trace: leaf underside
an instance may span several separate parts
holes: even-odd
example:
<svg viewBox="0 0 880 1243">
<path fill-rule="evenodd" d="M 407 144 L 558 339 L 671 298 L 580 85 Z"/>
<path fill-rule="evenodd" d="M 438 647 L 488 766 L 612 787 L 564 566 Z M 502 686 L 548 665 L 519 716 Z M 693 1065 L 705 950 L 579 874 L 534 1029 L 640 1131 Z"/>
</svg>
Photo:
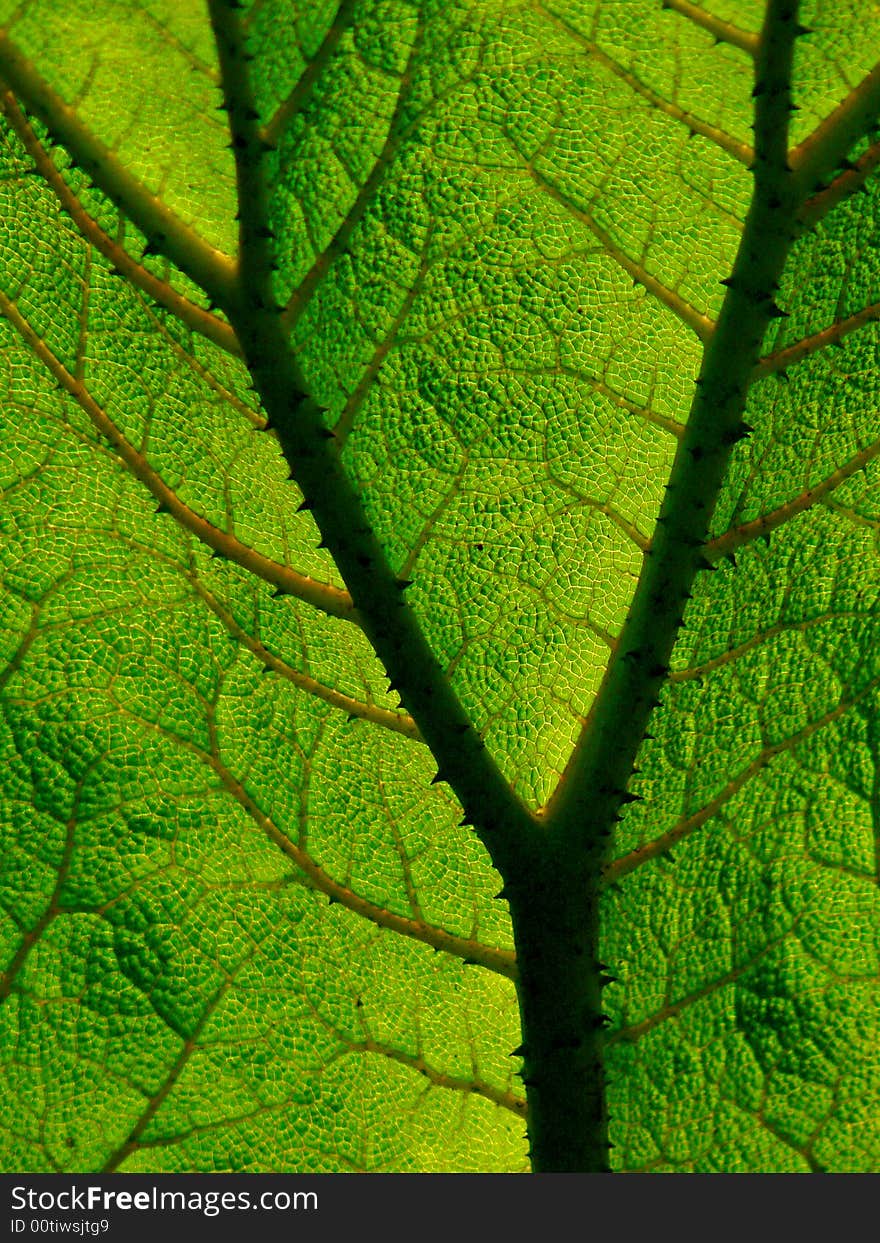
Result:
<svg viewBox="0 0 880 1243">
<path fill-rule="evenodd" d="M 0 486 L 3 490 L 0 714 L 2 1168 L 9 1170 L 527 1170 L 513 946 L 498 876 L 407 712 L 386 678 L 254 394 L 232 327 L 164 246 L 95 184 L 34 101 L 8 90 L 0 149 Z M 258 110 L 267 143 L 276 294 L 297 360 L 407 600 L 504 779 L 534 813 L 547 806 L 583 730 L 632 601 L 752 197 L 752 60 L 763 4 L 640 0 L 255 2 L 245 12 Z M 673 1171 L 880 1171 L 880 676 L 878 639 L 880 199 L 868 131 L 806 206 L 745 412 L 752 433 L 734 449 L 687 614 L 615 836 L 602 904 L 609 1118 L 614 1169 Z M 237 247 L 235 170 L 210 24 L 200 4 L 0 0 L 0 32 L 152 203 L 162 203 L 220 283 Z M 796 154 L 871 71 L 880 51 L 880 16 L 855 1 L 801 5 L 791 142 Z"/>
</svg>

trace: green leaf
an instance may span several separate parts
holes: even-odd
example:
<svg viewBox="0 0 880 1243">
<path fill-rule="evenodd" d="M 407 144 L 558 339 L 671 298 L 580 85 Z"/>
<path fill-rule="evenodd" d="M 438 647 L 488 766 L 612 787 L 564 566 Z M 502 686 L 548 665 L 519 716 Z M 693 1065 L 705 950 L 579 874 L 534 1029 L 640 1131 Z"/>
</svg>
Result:
<svg viewBox="0 0 880 1243">
<path fill-rule="evenodd" d="M 0 0 L 0 306 L 2 554 L 0 714 L 2 1169 L 65 1171 L 367 1170 L 878 1171 L 880 1167 L 878 508 L 880 17 L 854 1 L 656 0 L 330 0 L 326 3 Z"/>
</svg>

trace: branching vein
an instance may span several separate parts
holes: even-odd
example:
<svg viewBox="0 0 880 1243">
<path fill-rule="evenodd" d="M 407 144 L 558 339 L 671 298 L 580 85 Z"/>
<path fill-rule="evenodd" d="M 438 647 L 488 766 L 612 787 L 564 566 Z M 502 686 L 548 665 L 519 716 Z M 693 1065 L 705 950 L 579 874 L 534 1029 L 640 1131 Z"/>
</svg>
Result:
<svg viewBox="0 0 880 1243">
<path fill-rule="evenodd" d="M 293 862 L 315 889 L 343 907 L 379 926 L 398 933 L 512 979 L 516 976 L 515 958 L 512 952 L 485 945 L 473 939 L 462 937 L 430 924 L 400 915 L 359 895 L 348 886 L 337 881 L 315 862 L 307 852 L 291 840 L 261 808 L 245 788 L 216 755 L 203 754 L 203 758 L 217 774 L 226 790 L 231 794 L 268 838 Z"/>
<path fill-rule="evenodd" d="M 844 482 L 866 466 L 880 454 L 880 439 L 857 453 L 841 466 L 823 479 L 789 500 L 755 519 L 732 528 L 720 536 L 706 543 L 706 552 L 709 557 L 716 558 L 728 555 L 737 549 L 769 533 L 820 502 Z"/>
<path fill-rule="evenodd" d="M 336 15 L 327 32 L 322 43 L 309 62 L 295 86 L 262 129 L 261 133 L 264 140 L 272 146 L 279 142 L 293 118 L 302 110 L 313 92 L 323 72 L 339 45 L 344 34 L 350 28 L 357 0 L 342 0 Z"/>
<path fill-rule="evenodd" d="M 375 199 L 379 187 L 386 175 L 404 138 L 402 123 L 411 90 L 414 68 L 421 42 L 422 30 L 420 26 L 414 39 L 405 69 L 400 81 L 396 103 L 389 122 L 385 141 L 376 158 L 371 171 L 328 244 L 316 257 L 310 268 L 289 298 L 282 321 L 286 331 L 291 331 L 301 317 L 334 260 L 344 252 L 368 207 Z"/>
<path fill-rule="evenodd" d="M 755 373 L 755 380 L 784 371 L 811 355 L 828 347 L 840 344 L 846 337 L 863 327 L 880 319 L 880 301 L 867 306 L 860 311 L 837 321 L 822 330 L 790 344 L 762 358 L 758 364 Z"/>
<path fill-rule="evenodd" d="M 119 274 L 173 314 L 191 329 L 199 333 L 230 354 L 241 355 L 232 327 L 216 315 L 192 302 L 131 257 L 127 251 L 106 233 L 88 213 L 58 170 L 17 104 L 11 92 L 5 91 L 0 98 L 4 114 L 30 156 L 40 174 L 53 191 L 61 206 L 69 215 L 83 237 L 111 262 Z"/>
<path fill-rule="evenodd" d="M 819 731 L 839 719 L 857 703 L 875 690 L 880 683 L 878 678 L 873 680 L 857 694 L 843 697 L 837 706 L 783 740 L 764 747 L 758 755 L 734 777 L 730 779 L 714 798 L 697 811 L 681 818 L 668 831 L 610 862 L 604 870 L 605 883 L 613 883 L 650 860 L 667 852 L 679 842 L 688 837 L 714 816 L 751 780 L 777 756 L 790 751 Z"/>
<path fill-rule="evenodd" d="M 38 359 L 43 363 L 59 384 L 82 408 L 98 432 L 110 442 L 126 467 L 149 491 L 157 501 L 180 525 L 217 553 L 273 585 L 280 593 L 294 596 L 332 616 L 351 621 L 358 621 L 350 597 L 344 590 L 317 581 L 267 557 L 213 524 L 186 505 L 139 451 L 131 444 L 92 396 L 86 386 L 65 368 L 5 294 L 0 291 L 0 312 L 13 326 Z"/>
<path fill-rule="evenodd" d="M 607 69 L 658 110 L 686 127 L 691 133 L 703 136 L 744 165 L 749 166 L 754 158 L 754 152 L 749 145 L 665 98 L 642 82 L 636 75 L 626 69 L 568 22 L 547 8 L 542 8 L 548 17 L 570 37 L 574 39 L 595 62 Z"/>
<path fill-rule="evenodd" d="M 754 33 L 745 31 L 731 23 L 717 18 L 704 8 L 687 0 L 662 0 L 662 7 L 678 14 L 704 29 L 714 37 L 717 42 L 731 44 L 753 57 L 757 55 L 759 47 L 759 37 Z"/>
<path fill-rule="evenodd" d="M 295 668 L 270 651 L 262 642 L 243 629 L 216 596 L 193 575 L 190 580 L 195 591 L 237 641 L 254 655 L 265 667 L 292 684 L 356 718 L 367 720 L 415 740 L 420 740 L 419 731 L 411 717 L 403 712 L 395 712 L 344 694 Z"/>
<path fill-rule="evenodd" d="M 583 224 L 599 241 L 605 253 L 617 263 L 632 279 L 671 311 L 705 343 L 711 338 L 715 326 L 712 320 L 689 303 L 675 290 L 664 285 L 641 264 L 630 258 L 613 240 L 590 213 L 579 207 L 539 169 L 530 163 L 525 168 L 537 185 L 569 213 Z"/>
<path fill-rule="evenodd" d="M 513 1093 L 495 1087 L 476 1074 L 472 1077 L 451 1075 L 434 1067 L 420 1054 L 410 1054 L 370 1037 L 355 1041 L 346 1041 L 346 1052 L 376 1054 L 398 1063 L 422 1075 L 432 1086 L 480 1096 L 524 1118 L 527 1112 L 526 1101 Z"/>
<path fill-rule="evenodd" d="M 236 268 L 232 260 L 207 242 L 142 183 L 130 174 L 114 153 L 85 126 L 74 111 L 48 84 L 10 39 L 5 30 L 0 30 L 0 78 L 66 149 L 105 195 L 125 213 L 147 238 L 181 270 L 203 289 L 210 300 L 218 305 L 225 305 L 234 284 Z"/>
</svg>

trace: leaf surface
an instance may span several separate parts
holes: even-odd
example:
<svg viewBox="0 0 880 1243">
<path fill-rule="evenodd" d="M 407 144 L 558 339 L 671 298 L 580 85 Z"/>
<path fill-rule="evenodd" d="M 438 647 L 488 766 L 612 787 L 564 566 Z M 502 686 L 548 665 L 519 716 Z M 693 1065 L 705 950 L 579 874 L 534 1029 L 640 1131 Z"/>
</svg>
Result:
<svg viewBox="0 0 880 1243">
<path fill-rule="evenodd" d="M 210 21 L 200 5 L 30 2 L 0 5 L 0 76 L 27 66 L 5 103 L 0 220 L 3 540 L 2 701 L 4 1168 L 38 1170 L 526 1170 L 512 934 L 488 852 L 470 828 L 377 656 L 249 382 L 240 342 L 216 302 L 236 259 L 236 174 Z M 634 597 L 752 198 L 752 61 L 763 4 L 552 0 L 544 4 L 384 0 L 306 5 L 257 0 L 244 13 L 265 160 L 277 299 L 293 351 L 389 563 L 450 684 L 505 780 L 532 811 L 543 814 L 583 733 Z M 693 594 L 666 679 L 606 867 L 601 955 L 617 979 L 606 991 L 609 1131 L 617 1170 L 878 1170 L 878 834 L 877 505 L 876 150 L 866 127 L 807 202 L 745 412 L 753 432 L 733 450 Z M 805 159 L 825 121 L 871 72 L 880 47 L 880 19 L 856 3 L 802 5 L 791 145 Z"/>
</svg>

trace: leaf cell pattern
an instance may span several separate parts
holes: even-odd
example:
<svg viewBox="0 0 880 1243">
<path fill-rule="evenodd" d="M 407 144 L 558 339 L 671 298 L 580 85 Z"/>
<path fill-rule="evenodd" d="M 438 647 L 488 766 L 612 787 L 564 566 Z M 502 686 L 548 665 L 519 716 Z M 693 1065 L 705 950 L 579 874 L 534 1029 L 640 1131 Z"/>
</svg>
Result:
<svg viewBox="0 0 880 1243">
<path fill-rule="evenodd" d="M 526 1097 L 508 1052 L 519 1043 L 516 953 L 493 859 L 437 770 L 422 729 L 371 647 L 371 634 L 253 388 L 227 298 L 246 255 L 233 218 L 245 168 L 208 6 L 28 0 L 1 4 L 0 291 L 3 535 L 0 815 L 2 858 L 3 1165 L 7 1170 L 526 1170 Z M 687 436 L 697 376 L 730 300 L 724 286 L 747 230 L 761 137 L 751 85 L 768 27 L 758 0 L 528 0 L 345 0 L 316 4 L 253 0 L 238 19 L 250 53 L 279 322 L 345 473 L 442 671 L 509 789 L 541 824 L 591 722 L 657 538 L 666 485 Z M 604 868 L 601 922 L 610 1159 L 615 1170 L 869 1171 L 879 1169 L 880 681 L 877 651 L 878 412 L 878 17 L 855 2 L 800 5 L 789 157 L 795 172 L 819 168 L 790 221 L 795 236 L 745 406 L 749 434 L 732 449 L 693 590 Z"/>
</svg>

